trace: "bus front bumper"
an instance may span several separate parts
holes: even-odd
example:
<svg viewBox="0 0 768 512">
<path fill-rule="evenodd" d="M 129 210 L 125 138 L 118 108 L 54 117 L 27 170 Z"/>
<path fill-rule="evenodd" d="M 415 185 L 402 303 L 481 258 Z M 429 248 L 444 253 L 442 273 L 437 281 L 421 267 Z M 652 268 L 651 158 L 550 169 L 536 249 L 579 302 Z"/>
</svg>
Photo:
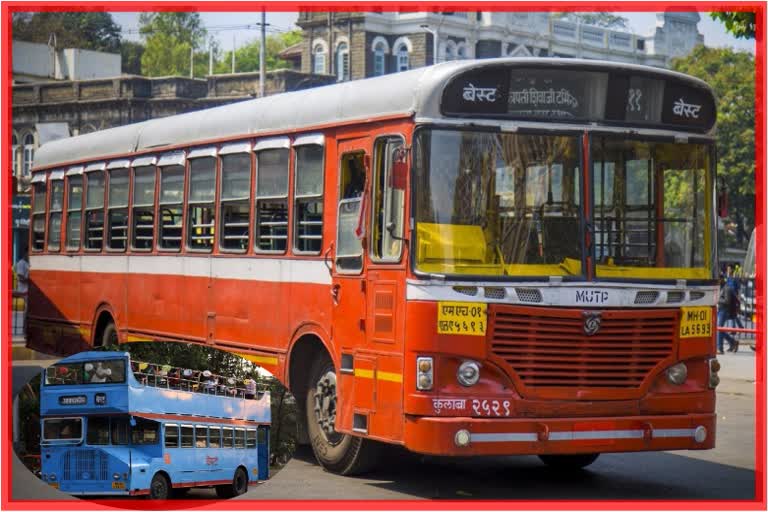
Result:
<svg viewBox="0 0 768 512">
<path fill-rule="evenodd" d="M 529 418 L 519 419 L 406 416 L 404 435 L 405 445 L 409 450 L 426 454 L 457 456 L 474 455 L 523 455 L 622 452 L 692 449 L 700 450 L 715 448 L 715 414 L 683 414 L 681 415 L 579 418 Z"/>
</svg>

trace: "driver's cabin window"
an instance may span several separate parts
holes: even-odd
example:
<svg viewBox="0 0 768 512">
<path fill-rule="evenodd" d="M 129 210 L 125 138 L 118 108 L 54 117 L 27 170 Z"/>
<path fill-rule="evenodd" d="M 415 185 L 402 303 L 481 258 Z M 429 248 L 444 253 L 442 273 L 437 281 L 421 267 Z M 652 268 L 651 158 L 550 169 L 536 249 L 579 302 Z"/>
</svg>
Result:
<svg viewBox="0 0 768 512">
<path fill-rule="evenodd" d="M 338 221 L 337 238 L 336 263 L 337 270 L 342 273 L 359 273 L 362 269 L 362 256 L 363 252 L 362 241 L 362 198 L 365 186 L 365 154 L 361 152 L 343 154 L 341 159 L 339 200 L 337 223 Z"/>
<path fill-rule="evenodd" d="M 404 230 L 404 208 L 405 186 L 403 140 L 399 138 L 383 138 L 376 142 L 374 154 L 374 173 L 372 195 L 372 205 L 373 227 L 371 237 L 371 251 L 374 261 L 399 261 L 402 248 L 402 241 Z"/>
</svg>

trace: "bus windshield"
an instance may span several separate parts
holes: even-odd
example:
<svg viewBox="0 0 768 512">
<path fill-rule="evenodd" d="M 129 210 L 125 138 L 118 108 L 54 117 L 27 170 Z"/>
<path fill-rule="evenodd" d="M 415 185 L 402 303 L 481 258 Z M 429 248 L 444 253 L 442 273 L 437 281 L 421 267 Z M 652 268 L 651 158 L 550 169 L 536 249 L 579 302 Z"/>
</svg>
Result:
<svg viewBox="0 0 768 512">
<path fill-rule="evenodd" d="M 424 272 L 443 274 L 494 275 L 582 275 L 580 152 L 580 140 L 578 136 L 550 135 L 523 135 L 493 132 L 425 129 L 419 131 L 415 143 L 415 213 L 417 224 L 416 269 Z"/>
<path fill-rule="evenodd" d="M 82 419 L 78 417 L 73 418 L 65 418 L 43 419 L 43 424 L 42 441 L 80 441 L 82 438 Z"/>
<path fill-rule="evenodd" d="M 124 383 L 126 378 L 125 367 L 125 361 L 121 359 L 111 359 L 102 361 L 96 360 L 83 362 L 63 363 L 52 365 L 46 369 L 45 380 L 45 384 L 49 386 L 56 385 L 70 385 L 116 383 Z"/>
</svg>

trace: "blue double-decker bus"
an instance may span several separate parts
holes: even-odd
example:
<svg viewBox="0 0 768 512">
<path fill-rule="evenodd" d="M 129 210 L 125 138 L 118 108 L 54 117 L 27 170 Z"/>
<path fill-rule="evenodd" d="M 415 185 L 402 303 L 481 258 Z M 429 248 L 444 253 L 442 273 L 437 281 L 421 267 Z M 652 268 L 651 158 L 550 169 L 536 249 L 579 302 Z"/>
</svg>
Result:
<svg viewBox="0 0 768 512">
<path fill-rule="evenodd" d="M 270 396 L 268 392 L 255 391 L 252 384 L 244 388 L 232 379 L 201 372 L 131 361 L 128 353 L 89 351 L 71 356 L 46 369 L 42 375 L 40 404 L 41 428 L 41 478 L 56 489 L 76 495 L 148 496 L 155 499 L 167 499 L 191 487 L 214 487 L 219 497 L 231 497 L 246 492 L 249 484 L 268 479 L 269 458 Z"/>
</svg>

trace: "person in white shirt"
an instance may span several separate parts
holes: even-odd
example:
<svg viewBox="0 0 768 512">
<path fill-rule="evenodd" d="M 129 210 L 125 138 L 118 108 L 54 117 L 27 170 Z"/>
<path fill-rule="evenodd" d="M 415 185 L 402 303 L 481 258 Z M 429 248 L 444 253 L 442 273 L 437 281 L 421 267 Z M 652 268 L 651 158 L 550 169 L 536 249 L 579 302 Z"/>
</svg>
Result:
<svg viewBox="0 0 768 512">
<path fill-rule="evenodd" d="M 22 293 L 28 293 L 29 265 L 27 259 L 27 255 L 26 251 L 23 251 L 21 257 L 16 263 L 14 268 L 17 276 L 17 284 L 16 291 Z"/>
</svg>

